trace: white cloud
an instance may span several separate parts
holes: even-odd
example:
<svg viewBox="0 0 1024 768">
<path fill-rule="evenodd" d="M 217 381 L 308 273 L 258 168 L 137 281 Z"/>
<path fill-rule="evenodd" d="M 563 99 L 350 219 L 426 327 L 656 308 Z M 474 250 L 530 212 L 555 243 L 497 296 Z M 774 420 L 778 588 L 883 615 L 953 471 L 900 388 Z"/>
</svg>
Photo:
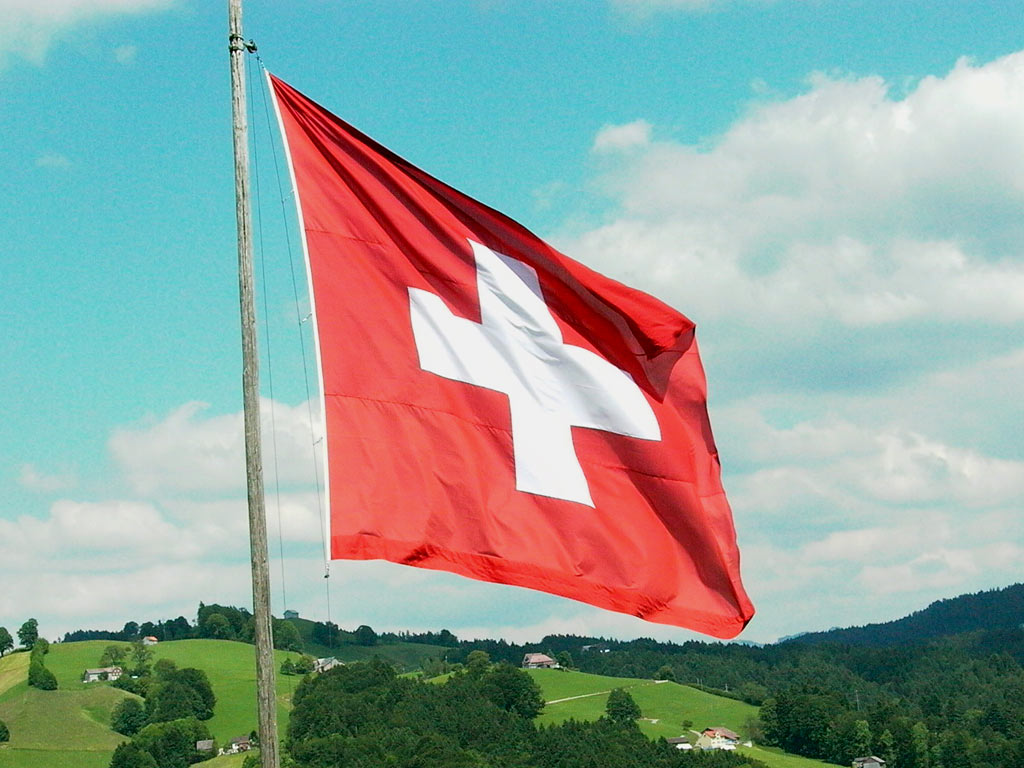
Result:
<svg viewBox="0 0 1024 768">
<path fill-rule="evenodd" d="M 108 442 L 111 455 L 133 488 L 141 494 L 161 494 L 236 491 L 245 488 L 245 464 L 244 437 L 241 413 L 211 416 L 205 414 L 206 406 L 200 403 L 188 403 L 161 419 L 136 426 L 116 429 Z M 263 400 L 261 406 L 264 469 L 267 486 L 271 487 L 276 467 L 281 483 L 287 486 L 298 484 L 314 485 L 314 445 L 319 433 L 311 430 L 308 406 L 304 404 L 294 406 Z M 317 450 L 315 461 L 321 460 Z"/>
<path fill-rule="evenodd" d="M 651 138 L 651 124 L 644 120 L 637 120 L 630 123 L 619 125 L 606 125 L 597 133 L 591 150 L 598 153 L 619 152 L 649 145 Z"/>
<path fill-rule="evenodd" d="M 117 15 L 162 9 L 174 4 L 176 0 L 0 0 L 0 13 L 5 21 L 0 28 L 0 69 L 8 56 L 16 55 L 38 64 L 42 63 L 52 43 L 76 25 Z"/>
<path fill-rule="evenodd" d="M 660 295 L 700 319 L 772 327 L 805 337 L 807 322 L 832 321 L 851 328 L 887 326 L 922 319 L 1017 324 L 1024 320 L 1024 268 L 1019 257 L 1024 227 L 1013 214 L 1024 200 L 1024 59 L 1023 52 L 978 67 L 963 59 L 945 78 L 928 77 L 902 99 L 893 100 L 881 78 L 836 79 L 817 74 L 804 94 L 787 100 L 754 104 L 743 118 L 706 147 L 657 142 L 642 145 L 642 151 L 625 156 L 604 181 L 618 207 L 603 226 L 570 240 L 569 252 Z M 594 151 L 614 144 L 623 126 L 599 132 Z"/>
</svg>

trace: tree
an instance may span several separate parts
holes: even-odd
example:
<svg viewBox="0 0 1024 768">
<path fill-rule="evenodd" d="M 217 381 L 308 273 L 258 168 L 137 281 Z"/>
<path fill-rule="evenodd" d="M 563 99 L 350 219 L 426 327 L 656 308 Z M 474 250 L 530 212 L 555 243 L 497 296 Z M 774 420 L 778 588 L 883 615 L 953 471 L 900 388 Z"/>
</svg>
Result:
<svg viewBox="0 0 1024 768">
<path fill-rule="evenodd" d="M 139 676 L 143 676 L 148 674 L 150 670 L 150 662 L 154 654 L 152 650 L 145 645 L 141 639 L 132 642 L 131 659 L 133 664 L 132 673 Z"/>
<path fill-rule="evenodd" d="M 116 666 L 120 666 L 128 655 L 131 649 L 128 645 L 108 645 L 105 649 L 99 661 L 100 667 Z"/>
<path fill-rule="evenodd" d="M 354 632 L 356 644 L 367 647 L 376 645 L 378 641 L 376 632 L 369 625 L 360 625 Z"/>
<path fill-rule="evenodd" d="M 606 706 L 607 717 L 613 722 L 619 724 L 633 724 L 641 715 L 641 710 L 629 693 L 620 687 L 610 691 Z"/>
<path fill-rule="evenodd" d="M 329 647 L 334 648 L 341 644 L 341 633 L 339 627 L 332 622 L 317 622 L 313 625 L 312 632 L 312 638 L 315 643 Z"/>
<path fill-rule="evenodd" d="M 127 621 L 122 630 L 123 639 L 128 640 L 133 640 L 139 637 L 139 632 L 140 628 L 138 623 L 133 621 Z"/>
<path fill-rule="evenodd" d="M 0 719 L 0 743 L 9 741 L 10 737 L 10 733 L 8 728 L 4 722 Z"/>
<path fill-rule="evenodd" d="M 31 618 L 24 622 L 17 633 L 19 641 L 23 648 L 27 649 L 31 649 L 38 638 L 38 623 L 36 619 Z"/>
<path fill-rule="evenodd" d="M 126 697 L 115 706 L 111 713 L 111 729 L 126 736 L 132 736 L 147 724 L 147 717 L 144 706 L 140 700 L 134 697 Z"/>
<path fill-rule="evenodd" d="M 662 680 L 675 681 L 675 674 L 673 668 L 669 665 L 662 665 L 655 674 L 655 680 Z"/>
<path fill-rule="evenodd" d="M 154 677 L 158 680 L 164 681 L 170 679 L 177 670 L 177 666 L 175 662 L 170 659 L 163 658 L 158 660 L 153 664 L 152 671 Z"/>
<path fill-rule="evenodd" d="M 227 640 L 236 639 L 236 634 L 229 621 L 225 616 L 219 613 L 208 613 L 202 620 L 199 626 L 199 633 L 201 637 L 207 638 Z"/>
<path fill-rule="evenodd" d="M 482 678 L 482 691 L 487 698 L 503 710 L 514 713 L 531 720 L 538 715 L 545 705 L 539 686 L 528 673 L 507 663 L 501 663 L 490 669 Z"/>
<path fill-rule="evenodd" d="M 739 694 L 744 701 L 755 706 L 760 706 L 769 696 L 769 692 L 766 686 L 750 681 L 746 681 L 739 687 Z"/>
<path fill-rule="evenodd" d="M 216 699 L 211 685 L 205 671 L 189 667 L 177 671 L 171 678 L 187 685 L 197 693 L 202 703 L 202 709 L 196 712 L 197 719 L 204 720 L 212 717 Z"/>
<path fill-rule="evenodd" d="M 895 744 L 893 735 L 890 730 L 885 729 L 879 737 L 877 747 L 881 757 L 886 761 L 887 765 L 891 766 L 895 765 Z"/>
<path fill-rule="evenodd" d="M 196 756 L 195 744 L 199 741 L 211 738 L 208 729 L 193 717 L 166 722 L 156 723 L 148 725 L 136 734 L 133 741 L 137 746 L 149 753 L 160 768 L 186 768 Z"/>
<path fill-rule="evenodd" d="M 930 754 L 929 745 L 929 731 L 924 722 L 916 722 L 911 730 L 911 738 L 913 758 L 912 768 L 929 768 L 929 758 Z"/>
<path fill-rule="evenodd" d="M 180 616 L 165 623 L 163 627 L 164 640 L 187 639 L 194 636 L 193 628 L 185 617 Z"/>
<path fill-rule="evenodd" d="M 469 675 L 476 678 L 482 677 L 490 667 L 490 659 L 489 655 L 486 651 L 478 650 L 474 650 L 468 654 L 466 662 L 466 669 Z"/>
<path fill-rule="evenodd" d="M 151 723 L 164 722 L 192 717 L 202 720 L 211 719 L 216 700 L 208 679 L 204 671 L 193 668 L 169 671 L 159 683 L 152 687 L 146 698 L 146 707 Z"/>
<path fill-rule="evenodd" d="M 281 650 L 288 650 L 297 652 L 301 652 L 303 648 L 302 640 L 294 623 L 287 620 L 273 619 L 272 624 L 273 648 Z"/>
<path fill-rule="evenodd" d="M 557 654 L 556 660 L 561 667 L 565 669 L 573 669 L 574 667 L 572 656 L 568 650 L 563 650 Z"/>
<path fill-rule="evenodd" d="M 869 756 L 872 742 L 872 735 L 870 730 L 869 723 L 865 720 L 859 719 L 855 721 L 851 740 L 850 749 L 851 759 L 858 757 Z"/>
<path fill-rule="evenodd" d="M 148 752 L 131 742 L 123 742 L 114 751 L 110 765 L 110 768 L 157 768 L 156 762 L 152 756 Z"/>
<path fill-rule="evenodd" d="M 7 652 L 13 649 L 14 645 L 13 639 L 6 627 L 0 627 L 0 658 Z"/>
<path fill-rule="evenodd" d="M 286 658 L 281 664 L 280 671 L 282 675 L 296 675 L 294 662 L 290 658 Z"/>
<path fill-rule="evenodd" d="M 43 690 L 57 690 L 57 681 L 53 673 L 42 664 L 42 662 L 37 659 L 30 662 L 28 676 L 28 685 Z"/>
</svg>

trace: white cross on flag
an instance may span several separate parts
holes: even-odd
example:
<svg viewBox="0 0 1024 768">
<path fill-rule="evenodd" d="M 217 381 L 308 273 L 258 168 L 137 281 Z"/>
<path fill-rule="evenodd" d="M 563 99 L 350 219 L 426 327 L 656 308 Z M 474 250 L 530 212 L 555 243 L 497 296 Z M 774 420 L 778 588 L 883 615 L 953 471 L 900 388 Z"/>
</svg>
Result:
<svg viewBox="0 0 1024 768">
<path fill-rule="evenodd" d="M 720 637 L 735 637 L 754 613 L 741 585 L 735 537 L 706 411 L 705 384 L 691 321 L 656 299 L 615 282 L 560 254 L 520 225 L 446 185 L 393 154 L 282 82 L 270 77 L 295 178 L 310 273 L 324 395 L 330 498 L 330 551 L 336 559 L 382 559 L 540 590 Z"/>
</svg>

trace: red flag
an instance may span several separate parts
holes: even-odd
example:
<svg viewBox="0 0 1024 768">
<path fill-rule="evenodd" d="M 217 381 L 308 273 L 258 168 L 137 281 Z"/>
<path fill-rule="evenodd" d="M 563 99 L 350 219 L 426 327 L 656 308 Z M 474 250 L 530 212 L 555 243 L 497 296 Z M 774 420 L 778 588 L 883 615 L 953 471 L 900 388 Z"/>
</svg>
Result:
<svg viewBox="0 0 1024 768">
<path fill-rule="evenodd" d="M 332 559 L 383 559 L 546 592 L 720 637 L 735 637 L 754 613 L 741 585 L 735 535 L 706 410 L 705 380 L 691 321 L 656 299 L 607 278 L 557 252 L 516 222 L 451 188 L 387 150 L 278 79 L 270 77 L 296 182 L 306 244 L 321 363 L 327 438 Z"/>
</svg>

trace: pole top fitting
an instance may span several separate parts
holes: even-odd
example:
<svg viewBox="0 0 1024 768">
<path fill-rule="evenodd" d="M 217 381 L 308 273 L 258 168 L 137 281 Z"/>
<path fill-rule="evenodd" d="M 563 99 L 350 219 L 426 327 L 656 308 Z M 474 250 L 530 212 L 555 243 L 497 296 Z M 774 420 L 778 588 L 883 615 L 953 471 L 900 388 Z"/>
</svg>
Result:
<svg viewBox="0 0 1024 768">
<path fill-rule="evenodd" d="M 229 51 L 245 51 L 251 54 L 257 52 L 257 47 L 254 41 L 252 40 L 245 41 L 243 36 L 238 34 L 229 34 Z"/>
</svg>

